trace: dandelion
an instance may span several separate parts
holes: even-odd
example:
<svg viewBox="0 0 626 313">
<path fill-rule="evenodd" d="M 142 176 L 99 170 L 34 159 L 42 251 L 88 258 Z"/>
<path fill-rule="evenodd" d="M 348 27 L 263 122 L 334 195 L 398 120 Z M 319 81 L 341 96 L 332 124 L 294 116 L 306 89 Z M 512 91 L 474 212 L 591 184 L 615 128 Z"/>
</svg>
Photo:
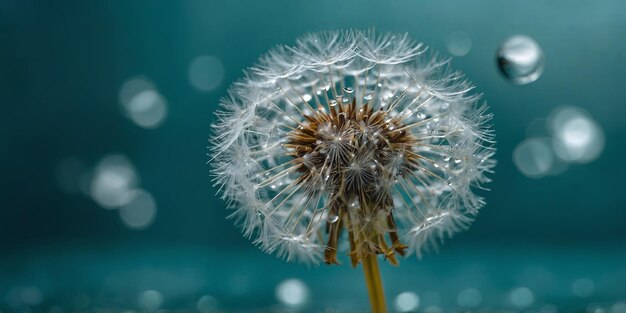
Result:
<svg viewBox="0 0 626 313">
<path fill-rule="evenodd" d="M 299 38 L 294 46 L 279 46 L 260 58 L 255 66 L 246 71 L 243 79 L 233 84 L 216 115 L 211 142 L 211 159 L 215 183 L 244 234 L 262 249 L 293 262 L 338 264 L 337 254 L 345 250 L 353 267 L 363 263 L 373 311 L 382 312 L 385 307 L 377 261 L 377 254 L 392 264 L 398 264 L 398 257 L 413 253 L 420 257 L 424 251 L 435 249 L 443 239 L 468 227 L 485 201 L 473 191 L 490 180 L 484 175 L 493 169 L 494 135 L 488 124 L 491 117 L 474 88 L 460 72 L 451 70 L 448 62 L 405 35 L 355 31 L 336 31 L 309 34 Z"/>
</svg>

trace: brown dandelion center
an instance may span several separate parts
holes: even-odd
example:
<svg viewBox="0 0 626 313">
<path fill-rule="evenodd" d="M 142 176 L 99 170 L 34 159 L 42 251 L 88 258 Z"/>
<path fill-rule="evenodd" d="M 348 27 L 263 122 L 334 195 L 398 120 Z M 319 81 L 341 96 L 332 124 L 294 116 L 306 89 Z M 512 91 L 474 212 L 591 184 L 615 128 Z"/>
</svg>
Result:
<svg viewBox="0 0 626 313">
<path fill-rule="evenodd" d="M 321 107 L 311 114 L 305 116 L 307 122 L 291 132 L 285 146 L 291 149 L 290 155 L 294 157 L 298 171 L 302 173 L 298 180 L 300 184 L 308 183 L 323 189 L 327 196 L 327 212 L 326 231 L 329 237 L 325 251 L 325 263 L 337 263 L 336 254 L 338 239 L 344 228 L 348 231 L 350 243 L 350 255 L 353 267 L 369 254 L 385 254 L 392 264 L 397 264 L 395 253 L 404 255 L 406 247 L 399 241 L 392 213 L 393 205 L 391 191 L 397 179 L 408 175 L 418 168 L 420 156 L 414 152 L 419 140 L 403 128 L 401 115 L 390 117 L 386 109 L 374 110 L 368 102 L 358 108 L 354 98 L 349 103 L 345 103 L 339 98 L 330 101 L 329 112 Z M 384 234 L 388 234 L 391 244 L 387 244 Z"/>
</svg>

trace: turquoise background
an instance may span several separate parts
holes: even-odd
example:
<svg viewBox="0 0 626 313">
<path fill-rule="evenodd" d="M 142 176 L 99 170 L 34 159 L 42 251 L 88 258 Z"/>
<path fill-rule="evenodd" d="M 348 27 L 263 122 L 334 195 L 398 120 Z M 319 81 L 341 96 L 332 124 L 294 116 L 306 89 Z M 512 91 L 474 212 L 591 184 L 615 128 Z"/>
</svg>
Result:
<svg viewBox="0 0 626 313">
<path fill-rule="evenodd" d="M 211 187 L 206 146 L 214 111 L 226 90 L 258 56 L 278 43 L 290 44 L 304 32 L 352 28 L 404 32 L 446 55 L 446 35 L 461 29 L 472 37 L 470 54 L 452 60 L 484 94 L 495 117 L 498 164 L 486 205 L 470 230 L 446 242 L 439 254 L 429 254 L 421 261 L 406 258 L 397 269 L 386 265 L 382 269 L 390 304 L 397 293 L 410 290 L 420 295 L 432 290 L 440 294 L 439 306 L 453 310 L 457 292 L 471 286 L 482 291 L 482 305 L 489 309 L 511 308 L 506 295 L 513 287 L 526 286 L 534 291 L 536 310 L 548 304 L 583 312 L 592 302 L 607 306 L 626 298 L 626 210 L 624 153 L 626 149 L 626 97 L 624 91 L 626 67 L 626 1 L 461 1 L 431 2 L 400 0 L 388 1 L 59 1 L 3 0 L 0 5 L 0 208 L 0 307 L 15 286 L 38 286 L 45 298 L 34 310 L 56 307 L 71 311 L 75 294 L 87 294 L 90 308 L 103 307 L 118 310 L 136 308 L 136 295 L 147 288 L 161 291 L 166 309 L 193 309 L 200 294 L 214 295 L 223 311 L 280 310 L 274 297 L 275 284 L 286 278 L 299 278 L 310 287 L 312 300 L 302 311 L 314 311 L 329 307 L 358 312 L 368 308 L 361 273 L 348 266 L 309 268 L 267 256 L 250 244 L 226 218 L 225 206 Z M 574 165 L 558 176 L 530 180 L 518 171 L 511 160 L 514 147 L 525 138 L 528 124 L 562 105 L 582 106 L 601 125 L 607 140 L 603 153 L 592 164 Z M 92 165 L 109 153 L 124 153 L 136 165 L 143 187 L 153 193 L 159 209 L 153 226 L 140 232 L 125 228 L 116 212 L 102 209 L 88 197 L 63 193 L 55 182 L 55 168 L 62 159 L 72 156 Z M 538 41 L 546 57 L 545 72 L 536 82 L 516 87 L 501 76 L 494 61 L 498 47 L 507 36 L 524 33 Z M 169 113 L 163 126 L 153 130 L 141 129 L 123 116 L 118 101 L 119 88 L 130 76 L 146 75 L 168 100 Z M 187 72 L 190 60 L 205 54 L 219 57 L 225 69 L 222 85 L 209 93 L 199 92 L 190 85 Z M 582 299 L 571 294 L 572 281 L 584 277 L 595 281 L 594 297 Z M 28 310 L 9 306 L 7 310 Z"/>
</svg>

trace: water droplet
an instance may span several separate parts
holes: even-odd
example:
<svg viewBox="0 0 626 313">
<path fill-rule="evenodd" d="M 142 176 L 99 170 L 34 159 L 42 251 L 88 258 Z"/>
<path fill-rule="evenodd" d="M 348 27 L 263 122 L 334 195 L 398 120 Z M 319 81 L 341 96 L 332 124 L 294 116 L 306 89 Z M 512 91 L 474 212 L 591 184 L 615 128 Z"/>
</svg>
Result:
<svg viewBox="0 0 626 313">
<path fill-rule="evenodd" d="M 519 85 L 523 85 L 528 84 L 538 79 L 542 74 L 544 67 L 544 54 L 537 42 L 529 37 L 521 35 L 517 35 L 509 38 L 502 44 L 497 54 L 497 59 L 498 65 L 501 71 L 506 78 L 513 83 Z"/>
<path fill-rule="evenodd" d="M 348 103 L 350 100 L 347 98 L 343 98 L 342 101 L 344 103 Z"/>
<path fill-rule="evenodd" d="M 354 91 L 355 90 L 351 87 L 344 87 L 343 91 L 349 94 L 352 94 Z"/>
<path fill-rule="evenodd" d="M 327 218 L 327 222 L 332 224 L 333 223 L 337 222 L 339 220 L 339 216 L 333 212 L 330 212 Z"/>
<path fill-rule="evenodd" d="M 451 159 L 451 157 L 447 155 L 444 155 L 443 158 L 444 161 L 447 162 Z"/>
<path fill-rule="evenodd" d="M 369 93 L 364 96 L 364 100 L 368 101 L 372 99 L 373 97 L 374 96 L 370 93 Z"/>
<path fill-rule="evenodd" d="M 463 160 L 459 159 L 455 159 L 454 162 L 455 163 L 457 164 L 461 162 Z"/>
<path fill-rule="evenodd" d="M 360 203 L 358 199 L 354 199 L 351 203 L 350 201 L 349 207 L 352 209 L 356 209 L 360 208 Z"/>
<path fill-rule="evenodd" d="M 382 87 L 382 83 L 378 83 L 377 85 L 380 89 Z"/>
<path fill-rule="evenodd" d="M 333 99 L 334 100 L 330 100 L 329 105 L 332 107 L 336 106 L 338 103 L 338 101 L 337 101 Z"/>
</svg>

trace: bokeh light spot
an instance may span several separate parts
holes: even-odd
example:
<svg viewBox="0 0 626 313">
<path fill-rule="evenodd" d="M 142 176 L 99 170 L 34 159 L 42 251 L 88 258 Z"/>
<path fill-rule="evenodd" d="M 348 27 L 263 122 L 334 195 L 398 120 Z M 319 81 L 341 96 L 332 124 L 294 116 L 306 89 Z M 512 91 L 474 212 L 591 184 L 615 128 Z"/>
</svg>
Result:
<svg viewBox="0 0 626 313">
<path fill-rule="evenodd" d="M 572 285 L 572 290 L 573 294 L 579 297 L 584 298 L 589 297 L 593 294 L 595 286 L 594 282 L 589 279 L 584 278 L 580 278 L 575 281 Z"/>
<path fill-rule="evenodd" d="M 164 121 L 168 112 L 167 102 L 163 96 L 159 93 L 154 85 L 150 81 L 143 77 L 136 77 L 130 79 L 123 84 L 119 93 L 119 100 L 126 116 L 132 120 L 138 126 L 149 129 L 159 127 Z"/>
<path fill-rule="evenodd" d="M 416 310 L 419 306 L 419 298 L 417 294 L 413 292 L 408 291 L 400 293 L 396 298 L 394 302 L 396 310 L 399 312 L 411 312 Z"/>
<path fill-rule="evenodd" d="M 121 218 L 124 224 L 129 228 L 138 230 L 148 228 L 152 223 L 156 217 L 157 209 L 156 203 L 154 197 L 148 192 L 142 189 L 137 189 L 132 192 L 132 198 L 130 202 L 120 207 L 119 212 Z"/>
<path fill-rule="evenodd" d="M 597 159 L 604 149 L 605 141 L 604 133 L 599 124 L 585 111 L 576 107 L 559 107 L 550 116 L 549 121 L 549 125 L 555 139 L 554 148 L 557 156 L 565 161 L 579 163 L 587 163 Z"/>
<path fill-rule="evenodd" d="M 209 295 L 203 295 L 197 302 L 196 307 L 199 313 L 211 313 L 216 311 L 217 305 L 217 300 L 213 297 Z"/>
<path fill-rule="evenodd" d="M 288 279 L 283 281 L 277 286 L 275 291 L 276 297 L 280 302 L 288 306 L 295 307 L 299 307 L 305 305 L 309 298 L 309 291 L 307 286 L 301 280 L 297 279 Z"/>
<path fill-rule="evenodd" d="M 23 289 L 21 293 L 22 300 L 24 304 L 32 306 L 36 305 L 42 302 L 44 298 L 43 294 L 40 288 L 39 288 L 35 286 L 31 286 Z"/>
<path fill-rule="evenodd" d="M 217 58 L 213 56 L 204 55 L 197 57 L 191 61 L 188 72 L 190 84 L 199 91 L 208 92 L 214 90 L 221 84 L 224 74 L 224 70 L 222 62 Z"/>
<path fill-rule="evenodd" d="M 457 296 L 457 306 L 464 308 L 473 308 L 477 307 L 481 304 L 482 300 L 482 295 L 480 291 L 474 288 L 468 288 L 459 292 Z"/>
<path fill-rule="evenodd" d="M 555 162 L 552 147 L 552 140 L 549 138 L 529 138 L 518 144 L 513 153 L 513 159 L 514 163 L 520 172 L 524 175 L 531 178 L 539 178 L 548 174 Z"/>
<path fill-rule="evenodd" d="M 534 294 L 529 288 L 525 287 L 517 287 L 510 292 L 510 300 L 513 305 L 519 308 L 523 308 L 531 306 L 534 302 Z"/>
<path fill-rule="evenodd" d="M 447 36 L 446 47 L 449 53 L 457 57 L 466 55 L 470 52 L 472 45 L 472 41 L 470 36 L 467 32 L 461 31 L 454 31 Z"/>
<path fill-rule="evenodd" d="M 149 312 L 153 312 L 159 309 L 163 303 L 163 298 L 160 292 L 153 290 L 147 290 L 139 294 L 138 300 L 138 304 L 141 309 Z"/>
<path fill-rule="evenodd" d="M 128 203 L 132 200 L 132 192 L 136 187 L 138 183 L 138 178 L 134 167 L 128 159 L 122 155 L 109 155 L 102 159 L 95 168 L 91 183 L 90 194 L 93 199 L 102 207 L 111 209 L 119 207 Z"/>
<path fill-rule="evenodd" d="M 621 301 L 616 303 L 611 306 L 611 313 L 626 313 L 626 302 Z"/>
</svg>

